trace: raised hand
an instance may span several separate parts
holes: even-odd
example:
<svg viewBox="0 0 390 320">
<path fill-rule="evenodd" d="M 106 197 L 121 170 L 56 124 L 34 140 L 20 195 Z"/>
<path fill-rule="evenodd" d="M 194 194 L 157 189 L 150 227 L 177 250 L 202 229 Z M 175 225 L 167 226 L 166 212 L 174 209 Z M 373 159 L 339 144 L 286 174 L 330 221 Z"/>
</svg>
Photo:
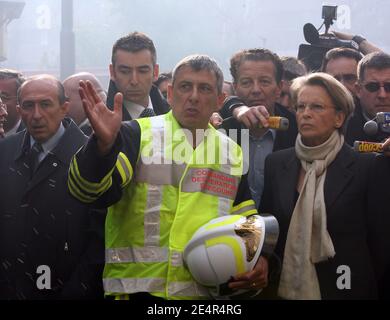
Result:
<svg viewBox="0 0 390 320">
<path fill-rule="evenodd" d="M 88 118 L 97 138 L 99 153 L 103 155 L 107 154 L 113 146 L 120 128 L 122 119 L 122 107 L 123 97 L 121 93 L 117 93 L 114 98 L 114 110 L 112 111 L 108 108 L 99 96 L 90 81 L 80 81 L 79 92 L 83 105 L 84 110 Z"/>
</svg>

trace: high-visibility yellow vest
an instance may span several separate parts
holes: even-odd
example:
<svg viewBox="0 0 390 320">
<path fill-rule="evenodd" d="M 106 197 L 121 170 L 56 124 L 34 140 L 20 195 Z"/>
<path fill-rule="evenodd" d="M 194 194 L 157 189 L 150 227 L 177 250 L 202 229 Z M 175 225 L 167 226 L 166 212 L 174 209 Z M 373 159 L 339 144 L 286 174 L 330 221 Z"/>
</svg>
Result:
<svg viewBox="0 0 390 320">
<path fill-rule="evenodd" d="M 153 295 L 169 299 L 199 299 L 208 297 L 207 290 L 195 282 L 191 275 L 184 265 L 182 255 L 185 246 L 197 229 L 212 219 L 222 215 L 231 214 L 249 215 L 257 213 L 252 200 L 248 200 L 233 206 L 241 176 L 243 167 L 241 148 L 230 139 L 210 126 L 202 142 L 194 149 L 187 139 L 185 133 L 171 112 L 161 116 L 138 119 L 141 130 L 140 150 L 134 174 L 131 178 L 132 169 L 125 153 L 120 153 L 116 166 L 122 178 L 124 188 L 121 200 L 109 208 L 106 220 L 106 261 L 103 278 L 104 287 L 107 294 L 116 295 L 139 292 L 148 292 Z M 110 185 L 105 177 L 103 184 Z"/>
</svg>

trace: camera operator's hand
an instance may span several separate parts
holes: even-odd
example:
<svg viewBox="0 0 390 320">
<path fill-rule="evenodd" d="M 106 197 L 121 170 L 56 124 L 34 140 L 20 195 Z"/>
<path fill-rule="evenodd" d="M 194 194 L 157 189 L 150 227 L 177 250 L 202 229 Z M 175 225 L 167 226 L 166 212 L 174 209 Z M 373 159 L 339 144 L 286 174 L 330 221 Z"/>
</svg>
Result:
<svg viewBox="0 0 390 320">
<path fill-rule="evenodd" d="M 370 53 L 375 52 L 382 51 L 382 50 L 372 44 L 365 39 L 361 42 L 357 44 L 359 44 L 359 51 L 365 55 Z M 333 33 L 338 39 L 343 40 L 349 40 L 347 41 L 353 40 L 354 36 L 354 35 L 337 31 L 333 31 L 330 33 Z"/>
<path fill-rule="evenodd" d="M 353 36 L 354 35 L 349 34 L 336 31 L 332 31 L 331 33 L 335 35 L 338 39 L 343 40 L 352 40 Z"/>
<path fill-rule="evenodd" d="M 255 129 L 259 128 L 259 125 L 264 126 L 262 127 L 268 128 L 269 124 L 268 122 L 269 114 L 265 106 L 254 106 L 250 107 L 246 106 L 241 106 L 233 109 L 233 117 L 247 128 L 250 129 Z"/>
</svg>

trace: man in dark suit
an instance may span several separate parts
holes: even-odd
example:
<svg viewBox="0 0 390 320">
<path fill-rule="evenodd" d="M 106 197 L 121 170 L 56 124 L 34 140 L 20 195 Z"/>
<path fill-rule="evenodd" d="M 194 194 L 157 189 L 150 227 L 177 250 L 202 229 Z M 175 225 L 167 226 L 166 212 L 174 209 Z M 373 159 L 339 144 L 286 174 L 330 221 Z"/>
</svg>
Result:
<svg viewBox="0 0 390 320">
<path fill-rule="evenodd" d="M 297 135 L 297 128 L 295 116 L 284 107 L 276 102 L 281 95 L 283 67 L 280 58 L 274 53 L 266 49 L 251 49 L 238 52 L 232 57 L 230 70 L 233 78 L 233 85 L 237 97 L 231 97 L 226 100 L 221 113 L 224 120 L 222 127 L 227 130 L 236 129 L 233 133 L 237 133 L 237 141 L 243 149 L 245 159 L 249 164 L 248 179 L 253 198 L 258 206 L 259 204 L 263 188 L 264 174 L 264 162 L 267 155 L 272 152 L 293 146 Z M 289 127 L 287 131 L 279 131 L 267 128 L 262 125 L 267 123 L 267 115 L 286 117 L 289 121 Z M 228 135 L 234 139 L 233 135 Z"/>
<path fill-rule="evenodd" d="M 17 101 L 17 91 L 23 82 L 24 78 L 22 74 L 17 71 L 8 69 L 0 69 L 0 93 L 3 103 L 7 105 L 7 111 L 8 113 L 7 122 L 4 124 L 5 136 L 8 136 L 14 133 L 22 131 L 25 127 L 23 123 L 19 114 L 16 109 Z"/>
<path fill-rule="evenodd" d="M 18 92 L 18 104 L 17 109 L 27 129 L 0 141 L 0 270 L 0 299 L 83 299 L 103 297 L 102 284 L 102 269 L 104 262 L 104 215 L 96 214 L 92 215 L 88 205 L 81 204 L 73 199 L 67 191 L 67 177 L 71 156 L 86 142 L 87 138 L 71 119 L 64 118 L 68 110 L 68 104 L 62 84 L 52 76 L 43 75 L 30 78 L 25 81 Z"/>
<path fill-rule="evenodd" d="M 159 72 L 159 67 L 156 61 L 156 50 L 152 40 L 144 34 L 139 32 L 134 32 L 117 40 L 114 45 L 112 51 L 112 62 L 110 65 L 110 75 L 111 79 L 109 84 L 107 100 L 108 107 L 112 109 L 114 104 L 113 100 L 116 93 L 121 92 L 124 98 L 123 103 L 123 120 L 125 121 L 150 116 L 163 114 L 167 113 L 170 109 L 169 105 L 160 92 L 152 83 L 157 79 Z"/>
</svg>

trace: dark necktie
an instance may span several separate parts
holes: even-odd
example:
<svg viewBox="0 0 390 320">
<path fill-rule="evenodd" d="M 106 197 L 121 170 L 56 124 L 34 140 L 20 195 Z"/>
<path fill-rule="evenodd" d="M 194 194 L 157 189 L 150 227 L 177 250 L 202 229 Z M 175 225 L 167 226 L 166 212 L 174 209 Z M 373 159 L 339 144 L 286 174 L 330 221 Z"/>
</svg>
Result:
<svg viewBox="0 0 390 320">
<path fill-rule="evenodd" d="M 139 117 L 139 118 L 150 117 L 154 116 L 156 115 L 154 111 L 152 110 L 154 109 L 149 108 L 145 108 L 141 113 Z"/>
<path fill-rule="evenodd" d="M 32 177 L 39 164 L 39 156 L 42 151 L 43 153 L 43 149 L 40 143 L 36 142 L 35 142 L 30 151 L 29 155 L 28 155 L 30 171 Z"/>
</svg>

